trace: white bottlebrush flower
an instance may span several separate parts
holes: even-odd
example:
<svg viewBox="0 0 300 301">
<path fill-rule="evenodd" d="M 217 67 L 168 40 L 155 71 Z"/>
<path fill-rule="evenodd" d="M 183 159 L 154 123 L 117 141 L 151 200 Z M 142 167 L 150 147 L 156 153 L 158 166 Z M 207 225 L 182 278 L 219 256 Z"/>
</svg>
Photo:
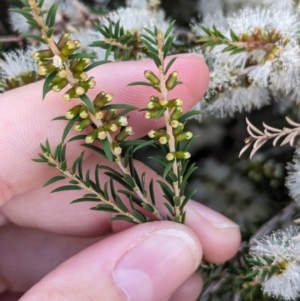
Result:
<svg viewBox="0 0 300 301">
<path fill-rule="evenodd" d="M 103 49 L 99 47 L 90 47 L 91 43 L 95 41 L 102 40 L 103 40 L 103 35 L 98 31 L 90 28 L 86 29 L 82 28 L 75 32 L 71 33 L 71 39 L 74 40 L 79 40 L 81 45 L 79 51 L 91 53 L 96 55 L 97 56 L 97 60 L 104 60 L 105 56 L 106 50 Z M 112 60 L 112 56 L 107 59 Z"/>
<path fill-rule="evenodd" d="M 110 13 L 105 17 L 100 18 L 100 20 L 104 25 L 108 25 L 110 21 L 117 23 L 120 19 L 120 25 L 124 28 L 125 32 L 128 32 L 132 34 L 137 34 L 139 35 L 143 33 L 144 28 L 149 28 L 147 29 L 153 30 L 156 25 L 160 30 L 165 31 L 168 27 L 171 24 L 165 20 L 165 15 L 162 10 L 156 11 L 150 11 L 145 9 L 127 8 L 122 8 Z"/>
<path fill-rule="evenodd" d="M 300 228 L 291 226 L 283 232 L 283 230 L 279 230 L 267 236 L 263 237 L 257 241 L 255 246 L 251 247 L 250 253 L 254 259 L 258 259 L 262 263 L 253 266 L 253 269 L 259 271 L 256 277 L 256 281 L 260 282 L 262 285 L 263 292 L 268 295 L 274 297 L 280 297 L 286 300 L 294 300 L 300 296 L 300 240 L 295 237 L 299 234 Z M 270 275 L 272 276 L 266 279 L 263 275 L 263 271 L 274 269 L 277 270 Z"/>
<path fill-rule="evenodd" d="M 161 3 L 161 1 L 159 0 L 126 0 L 126 5 L 129 7 L 140 9 L 155 9 L 159 7 Z"/>
<path fill-rule="evenodd" d="M 3 61 L 1 58 L 0 62 L 1 82 L 2 80 L 1 86 L 6 85 L 6 83 L 12 80 L 21 82 L 20 83 L 22 86 L 22 77 L 27 75 L 33 72 L 33 76 L 36 76 L 37 72 L 37 65 L 35 60 L 33 59 L 32 54 L 39 49 L 34 48 L 30 47 L 26 50 L 20 50 L 5 52 L 3 54 Z"/>
<path fill-rule="evenodd" d="M 288 163 L 287 167 L 288 173 L 288 175 L 286 179 L 286 185 L 289 190 L 289 193 L 292 198 L 296 201 L 300 201 L 300 146 L 298 143 L 298 145 L 295 152 L 293 160 L 293 163 Z"/>
</svg>

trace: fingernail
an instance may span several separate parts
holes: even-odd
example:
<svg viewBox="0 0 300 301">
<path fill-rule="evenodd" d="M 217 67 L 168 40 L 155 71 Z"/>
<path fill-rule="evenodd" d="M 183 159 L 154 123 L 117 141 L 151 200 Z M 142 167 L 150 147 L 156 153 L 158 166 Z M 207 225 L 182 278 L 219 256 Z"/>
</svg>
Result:
<svg viewBox="0 0 300 301">
<path fill-rule="evenodd" d="M 114 273 L 116 283 L 125 294 L 130 301 L 145 301 L 164 300 L 193 273 L 199 264 L 201 253 L 201 248 L 196 236 L 192 236 L 182 230 L 176 229 L 161 229 L 153 232 L 137 245 L 136 245 L 121 258 L 116 267 Z"/>
<path fill-rule="evenodd" d="M 239 225 L 235 223 L 223 215 L 199 203 L 194 201 L 190 201 L 188 205 L 190 206 L 199 214 L 206 220 L 216 227 L 221 229 L 228 228 L 239 228 Z"/>
</svg>

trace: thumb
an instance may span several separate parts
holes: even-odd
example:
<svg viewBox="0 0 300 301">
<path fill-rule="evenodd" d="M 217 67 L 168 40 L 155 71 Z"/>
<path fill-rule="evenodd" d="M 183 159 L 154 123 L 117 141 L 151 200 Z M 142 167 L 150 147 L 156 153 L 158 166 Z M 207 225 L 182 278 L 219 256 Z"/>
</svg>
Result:
<svg viewBox="0 0 300 301">
<path fill-rule="evenodd" d="M 165 300 L 194 273 L 200 262 L 202 254 L 200 243 L 196 236 L 190 229 L 183 225 L 166 221 L 162 222 L 155 222 L 136 226 L 106 238 L 80 252 L 66 261 L 45 277 L 25 294 L 19 301 L 61 300 L 68 301 L 102 300 L 127 301 L 160 301 Z"/>
</svg>

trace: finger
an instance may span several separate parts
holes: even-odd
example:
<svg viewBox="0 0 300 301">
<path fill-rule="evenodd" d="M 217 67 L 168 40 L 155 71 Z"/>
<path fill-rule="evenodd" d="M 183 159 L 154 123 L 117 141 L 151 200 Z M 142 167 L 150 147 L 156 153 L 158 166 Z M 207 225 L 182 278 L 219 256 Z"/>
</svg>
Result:
<svg viewBox="0 0 300 301">
<path fill-rule="evenodd" d="M 195 273 L 177 289 L 168 300 L 169 301 L 196 301 L 199 296 L 201 292 L 203 285 L 203 281 L 201 277 L 198 273 Z"/>
<path fill-rule="evenodd" d="M 60 141 L 65 122 L 60 121 L 49 122 L 54 118 L 60 115 L 64 115 L 67 109 L 75 105 L 62 102 L 60 94 L 49 93 L 44 101 L 40 100 L 43 82 L 39 82 L 10 91 L 0 96 L 0 119 L 6 130 L 2 131 L 0 138 L 1 151 L 0 174 L 0 205 L 13 197 L 38 185 L 55 172 L 40 164 L 35 164 L 30 160 L 36 157 L 39 152 L 39 144 L 48 138 L 52 145 L 57 145 Z M 115 94 L 115 102 L 135 105 L 140 108 L 145 107 L 152 92 L 148 87 L 127 87 L 128 83 L 142 79 L 145 68 L 155 70 L 154 62 L 148 60 L 133 62 L 122 62 L 104 65 L 92 71 L 91 75 L 95 77 L 98 84 L 90 95 L 92 99 L 96 92 L 103 90 Z M 203 96 L 208 84 L 208 70 L 202 59 L 195 55 L 180 55 L 172 67 L 180 73 L 180 80 L 186 84 L 180 85 L 170 92 L 170 97 L 178 97 L 184 99 L 184 111 L 189 109 Z M 137 112 L 130 116 L 130 124 L 133 125 L 136 136 L 142 136 L 151 128 L 158 128 L 162 126 L 162 122 L 146 122 L 143 118 L 141 113 Z M 72 161 L 81 151 L 79 147 L 80 142 L 73 142 L 69 148 L 67 158 Z"/>
<path fill-rule="evenodd" d="M 100 238 L 81 238 L 71 237 L 54 234 L 39 230 L 19 227 L 11 224 L 9 224 L 0 228 L 0 294 L 8 290 L 12 292 L 24 292 L 26 291 L 48 273 L 64 261 L 88 246 L 98 241 Z"/>
<path fill-rule="evenodd" d="M 129 299 L 133 301 L 160 301 L 165 299 L 191 276 L 201 261 L 201 247 L 197 238 L 191 230 L 182 225 L 165 221 L 163 222 L 154 222 L 150 224 L 142 224 L 106 238 L 82 251 L 65 262 L 45 277 L 22 297 L 20 301 L 42 301 L 61 299 L 74 301 L 99 300 L 99 295 L 104 300 L 124 301 Z"/>
</svg>

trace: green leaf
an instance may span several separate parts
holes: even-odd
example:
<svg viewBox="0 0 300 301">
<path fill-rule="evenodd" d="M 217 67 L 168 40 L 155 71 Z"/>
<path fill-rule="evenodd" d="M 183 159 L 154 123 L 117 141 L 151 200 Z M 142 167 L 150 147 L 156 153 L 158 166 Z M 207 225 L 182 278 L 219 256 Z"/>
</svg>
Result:
<svg viewBox="0 0 300 301">
<path fill-rule="evenodd" d="M 107 105 L 102 107 L 101 110 L 105 110 L 120 109 L 124 109 L 137 110 L 138 108 L 134 106 L 126 104 L 113 104 L 111 105 Z"/>
<path fill-rule="evenodd" d="M 114 209 L 113 205 L 107 204 L 101 204 L 99 205 L 98 205 L 94 207 L 91 208 L 91 210 L 102 211 L 107 212 L 118 213 L 119 211 L 115 209 Z"/>
<path fill-rule="evenodd" d="M 141 39 L 141 42 L 146 46 L 147 50 L 153 53 L 154 54 L 158 55 L 158 50 L 151 45 L 147 40 L 143 39 Z"/>
<path fill-rule="evenodd" d="M 180 209 L 183 210 L 183 209 L 189 200 L 194 196 L 197 191 L 197 189 L 195 189 L 193 190 L 186 195 L 181 204 Z"/>
<path fill-rule="evenodd" d="M 129 86 L 133 86 L 140 85 L 153 87 L 153 84 L 147 83 L 149 82 L 137 81 L 138 82 L 133 82 L 127 85 Z"/>
<path fill-rule="evenodd" d="M 76 53 L 69 56 L 70 61 L 71 60 L 76 59 L 88 58 L 92 59 L 96 59 L 98 57 L 94 54 L 88 53 L 81 52 L 83 53 Z"/>
<path fill-rule="evenodd" d="M 173 207 L 167 202 L 164 202 L 165 207 L 166 207 L 171 215 L 174 216 L 175 214 Z"/>
<path fill-rule="evenodd" d="M 140 212 L 136 210 L 133 210 L 132 213 L 132 215 L 136 218 L 141 222 L 143 223 L 147 222 L 147 220 L 145 216 Z"/>
<path fill-rule="evenodd" d="M 164 196 L 169 202 L 170 203 L 173 205 L 174 203 L 174 199 L 173 201 L 174 194 L 169 185 L 168 185 L 164 182 L 159 180 L 155 181 L 160 185 L 165 195 Z"/>
<path fill-rule="evenodd" d="M 164 48 L 163 46 L 164 55 L 164 59 L 168 54 L 170 49 L 173 44 L 173 43 L 175 36 L 170 36 L 165 43 Z"/>
<path fill-rule="evenodd" d="M 86 179 L 85 177 L 86 186 L 89 187 L 91 186 L 90 175 L 90 169 L 88 169 L 86 173 Z"/>
<path fill-rule="evenodd" d="M 38 0 L 37 4 L 39 8 L 42 8 L 44 3 L 44 0 Z"/>
<path fill-rule="evenodd" d="M 39 157 L 41 158 L 32 159 L 33 162 L 41 163 L 45 163 L 48 162 L 48 159 L 43 156 L 44 155 L 39 154 Z"/>
<path fill-rule="evenodd" d="M 103 151 L 104 150 L 94 145 L 90 144 L 83 144 L 81 145 L 92 150 L 96 152 L 105 157 L 105 152 Z"/>
<path fill-rule="evenodd" d="M 70 204 L 82 202 L 100 202 L 100 199 L 96 198 L 88 198 L 82 197 L 84 198 L 80 198 L 73 200 Z"/>
<path fill-rule="evenodd" d="M 42 98 L 44 99 L 46 95 L 52 88 L 51 84 L 53 79 L 54 79 L 57 73 L 55 70 L 54 72 L 53 72 L 48 75 L 47 76 L 44 82 L 43 87 L 43 94 Z"/>
<path fill-rule="evenodd" d="M 84 156 L 84 152 L 82 152 L 76 159 L 73 163 L 72 168 L 72 174 L 75 174 L 77 169 L 77 166 L 82 164 L 82 161 Z M 82 180 L 82 167 L 81 169 L 81 175 L 79 175 Z"/>
<path fill-rule="evenodd" d="M 26 22 L 32 27 L 40 31 L 40 27 L 36 21 L 34 20 L 27 19 L 27 21 Z"/>
<path fill-rule="evenodd" d="M 46 182 L 43 186 L 44 187 L 45 187 L 55 182 L 62 180 L 66 178 L 66 176 L 57 176 L 53 177 Z"/>
<path fill-rule="evenodd" d="M 164 170 L 163 177 L 165 180 L 166 178 L 168 175 L 168 174 L 171 170 L 174 164 L 174 163 L 175 162 L 172 161 L 168 162 Z"/>
<path fill-rule="evenodd" d="M 123 176 L 123 175 L 114 169 L 107 166 L 102 165 L 98 165 L 97 168 L 98 170 L 101 169 L 107 170 L 116 175 L 117 177 L 122 178 Z"/>
<path fill-rule="evenodd" d="M 161 61 L 158 56 L 154 53 L 150 51 L 148 51 L 148 55 L 152 58 L 155 64 L 158 68 L 161 66 Z"/>
<path fill-rule="evenodd" d="M 143 148 L 147 146 L 152 146 L 156 147 L 155 144 L 158 143 L 154 140 L 147 140 L 149 141 L 145 141 L 141 143 L 133 149 L 133 152 L 137 152 L 136 151 Z"/>
<path fill-rule="evenodd" d="M 133 178 L 131 178 L 133 177 L 127 174 L 123 174 L 125 175 L 123 177 L 126 182 L 130 187 L 131 188 L 133 189 L 136 188 L 136 184 Z"/>
<path fill-rule="evenodd" d="M 87 66 L 84 70 L 86 72 L 87 72 L 98 66 L 108 63 L 113 62 L 109 60 L 103 60 L 101 61 L 95 62 Z"/>
<path fill-rule="evenodd" d="M 8 9 L 12 12 L 13 12 L 23 15 L 27 20 L 29 20 L 27 19 L 32 20 L 32 18 L 33 18 L 31 13 L 23 9 L 13 8 Z"/>
<path fill-rule="evenodd" d="M 106 52 L 105 57 L 105 58 L 103 59 L 108 60 L 109 57 L 111 53 L 113 46 L 111 45 L 109 45 Z"/>
<path fill-rule="evenodd" d="M 156 39 L 156 34 L 154 32 L 147 28 L 142 29 L 145 30 L 145 31 Z"/>
<path fill-rule="evenodd" d="M 59 116 L 53 119 L 52 120 L 52 121 L 61 120 L 69 120 L 64 116 Z"/>
<path fill-rule="evenodd" d="M 92 102 L 86 94 L 82 94 L 84 95 L 79 96 L 82 101 L 93 114 L 97 113 L 96 112 L 95 108 Z"/>
<path fill-rule="evenodd" d="M 58 7 L 58 2 L 56 2 L 50 7 L 46 20 L 46 25 L 50 28 L 54 26 L 55 22 L 56 15 Z"/>
<path fill-rule="evenodd" d="M 111 149 L 109 140 L 107 138 L 103 140 L 102 139 L 102 144 L 104 152 L 106 157 L 110 162 L 114 162 L 114 157 L 115 157 L 112 152 Z"/>
<path fill-rule="evenodd" d="M 73 127 L 74 125 L 80 118 L 78 115 L 76 118 L 69 120 L 63 132 L 62 138 L 62 142 L 64 142 L 68 134 Z"/>
<path fill-rule="evenodd" d="M 121 198 L 117 195 L 116 196 L 115 201 L 117 205 L 122 211 L 126 213 L 129 212 L 127 208 L 123 202 L 122 202 Z"/>
<path fill-rule="evenodd" d="M 53 34 L 54 30 L 54 27 L 50 27 L 47 32 L 47 34 L 46 34 L 49 39 Z"/>
<path fill-rule="evenodd" d="M 150 37 L 144 34 L 143 35 L 142 33 L 141 38 L 145 39 L 152 44 L 156 45 L 156 41 Z"/>
<path fill-rule="evenodd" d="M 149 185 L 149 190 L 152 204 L 155 206 L 156 203 L 154 189 L 154 183 L 152 178 Z"/>
<path fill-rule="evenodd" d="M 124 181 L 123 178 L 118 177 L 114 174 L 109 172 L 105 172 L 104 174 L 110 177 L 119 183 L 124 187 L 129 190 L 132 190 L 131 186 L 127 184 L 128 183 Z"/>
<path fill-rule="evenodd" d="M 125 190 L 118 190 L 119 193 L 123 194 L 128 197 L 131 202 L 135 202 L 134 203 L 139 205 L 140 206 L 141 206 L 143 202 L 142 203 L 141 199 L 136 196 L 134 192 L 132 192 Z M 134 210 L 134 206 L 130 206 L 133 208 Z"/>
<path fill-rule="evenodd" d="M 194 110 L 190 111 L 182 115 L 178 120 L 178 121 L 182 123 L 186 120 L 192 117 L 197 115 L 202 114 L 202 111 L 198 110 Z"/>
<path fill-rule="evenodd" d="M 165 69 L 164 73 L 167 74 L 170 68 L 177 58 L 178 57 L 173 57 L 169 62 L 167 65 L 166 69 Z"/>
<path fill-rule="evenodd" d="M 67 186 L 62 186 L 55 189 L 51 191 L 51 193 L 65 191 L 77 190 L 81 190 L 82 188 L 80 186 L 74 185 L 65 185 Z"/>
<path fill-rule="evenodd" d="M 119 221 L 117 220 L 121 221 L 125 221 L 133 223 L 136 223 L 131 217 L 123 215 L 118 215 L 116 216 L 111 218 L 110 221 Z"/>
<path fill-rule="evenodd" d="M 47 44 L 45 40 L 42 38 L 36 35 L 27 33 L 23 33 L 25 34 L 21 34 L 22 37 L 34 40 L 44 44 Z"/>
<path fill-rule="evenodd" d="M 87 135 L 78 135 L 76 136 L 75 136 L 69 139 L 68 142 L 70 142 L 80 140 L 85 140 L 85 139 Z"/>
<path fill-rule="evenodd" d="M 173 20 L 167 29 L 164 35 L 164 39 L 167 39 L 171 32 L 172 32 L 174 25 L 176 21 L 174 19 L 174 22 Z"/>
<path fill-rule="evenodd" d="M 189 167 L 189 168 L 185 174 L 183 178 L 180 186 L 182 187 L 182 186 L 186 184 L 187 181 L 190 176 L 197 168 L 194 163 Z"/>
</svg>

